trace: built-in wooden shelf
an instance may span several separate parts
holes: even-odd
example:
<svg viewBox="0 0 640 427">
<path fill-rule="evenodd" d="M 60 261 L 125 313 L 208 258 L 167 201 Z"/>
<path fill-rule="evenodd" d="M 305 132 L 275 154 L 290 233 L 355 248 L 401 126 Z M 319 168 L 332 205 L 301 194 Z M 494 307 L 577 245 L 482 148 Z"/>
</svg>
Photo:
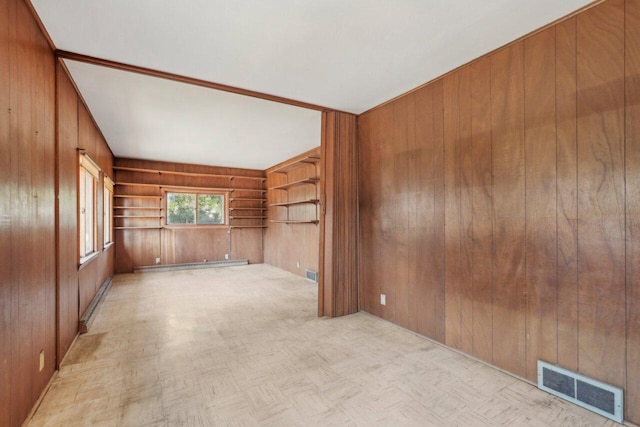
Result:
<svg viewBox="0 0 640 427">
<path fill-rule="evenodd" d="M 128 218 L 126 219 L 135 218 L 142 218 L 146 219 L 153 218 L 159 219 L 157 218 L 162 218 L 165 216 L 159 215 L 115 215 L 112 217 L 117 218 Z"/>
<path fill-rule="evenodd" d="M 277 206 L 286 207 L 294 205 L 309 204 L 315 204 L 319 203 L 319 199 L 308 199 L 306 200 L 296 200 L 284 202 L 274 203 L 270 204 L 270 206 Z"/>
<path fill-rule="evenodd" d="M 117 230 L 123 230 L 142 229 L 159 229 L 164 228 L 161 226 L 127 226 L 123 227 L 113 227 Z"/>
<path fill-rule="evenodd" d="M 294 224 L 317 224 L 320 222 L 317 220 L 271 220 L 269 221 L 273 223 Z"/>
<path fill-rule="evenodd" d="M 135 172 L 157 174 L 173 175 L 184 176 L 201 177 L 220 178 L 232 180 L 236 179 L 240 179 L 257 180 L 263 182 L 267 179 L 264 177 L 258 177 L 238 175 L 213 174 L 203 173 L 185 172 L 139 168 L 116 166 L 112 169 L 117 170 Z"/>
<path fill-rule="evenodd" d="M 265 207 L 230 207 L 229 210 L 230 211 L 240 210 L 245 211 L 265 211 L 268 209 Z"/>
<path fill-rule="evenodd" d="M 147 199 L 162 199 L 162 196 L 158 196 L 140 195 L 124 195 L 116 194 L 112 197 L 117 198 L 128 198 Z"/>
<path fill-rule="evenodd" d="M 261 192 L 266 190 L 243 189 L 206 187 L 183 186 L 175 185 L 147 184 L 143 183 L 117 182 L 116 181 L 115 185 L 120 186 L 143 187 L 148 188 L 175 190 L 207 191 L 231 192 L 236 191 L 259 191 Z"/>
<path fill-rule="evenodd" d="M 239 229 L 258 228 L 267 228 L 267 226 L 265 225 L 231 225 L 233 226 L 229 226 L 229 228 L 234 229 Z"/>
<path fill-rule="evenodd" d="M 268 217 L 264 216 L 235 216 L 233 215 L 228 218 L 232 219 L 264 219 Z"/>
<path fill-rule="evenodd" d="M 257 201 L 264 202 L 267 200 L 264 198 L 229 198 L 230 202 L 239 201 Z M 241 208 L 236 208 L 239 209 Z"/>
<path fill-rule="evenodd" d="M 294 187 L 302 185 L 311 184 L 315 185 L 319 180 L 318 178 L 305 178 L 300 180 L 294 181 L 284 184 L 271 187 L 270 188 L 270 189 L 277 190 L 287 190 L 293 187 Z"/>
<path fill-rule="evenodd" d="M 115 206 L 112 208 L 116 209 L 120 209 L 129 210 L 127 209 L 136 210 L 164 210 L 162 209 L 164 208 L 155 206 L 151 207 L 131 206 Z"/>
<path fill-rule="evenodd" d="M 311 164 L 315 164 L 319 162 L 321 158 L 314 156 L 308 156 L 301 158 L 291 162 L 286 163 L 270 171 L 270 173 L 282 173 L 286 174 L 291 171 Z"/>
</svg>

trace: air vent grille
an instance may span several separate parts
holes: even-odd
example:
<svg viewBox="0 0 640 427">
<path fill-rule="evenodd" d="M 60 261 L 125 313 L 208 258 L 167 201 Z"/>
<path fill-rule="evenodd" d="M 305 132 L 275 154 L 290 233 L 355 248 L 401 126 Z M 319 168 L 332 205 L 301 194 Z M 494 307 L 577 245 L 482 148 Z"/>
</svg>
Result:
<svg viewBox="0 0 640 427">
<path fill-rule="evenodd" d="M 306 269 L 305 271 L 306 275 L 306 279 L 316 283 L 318 282 L 318 273 L 319 272 Z"/>
<path fill-rule="evenodd" d="M 615 387 L 556 366 L 538 359 L 538 388 L 618 422 L 623 423 L 623 393 L 622 389 Z"/>
</svg>

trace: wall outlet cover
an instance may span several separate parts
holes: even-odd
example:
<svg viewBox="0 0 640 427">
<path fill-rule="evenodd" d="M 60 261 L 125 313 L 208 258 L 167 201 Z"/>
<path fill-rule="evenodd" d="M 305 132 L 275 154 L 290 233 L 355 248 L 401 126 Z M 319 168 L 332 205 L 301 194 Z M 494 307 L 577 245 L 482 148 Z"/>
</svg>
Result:
<svg viewBox="0 0 640 427">
<path fill-rule="evenodd" d="M 386 305 L 386 295 L 384 294 L 380 294 L 380 304 L 382 305 Z"/>
</svg>

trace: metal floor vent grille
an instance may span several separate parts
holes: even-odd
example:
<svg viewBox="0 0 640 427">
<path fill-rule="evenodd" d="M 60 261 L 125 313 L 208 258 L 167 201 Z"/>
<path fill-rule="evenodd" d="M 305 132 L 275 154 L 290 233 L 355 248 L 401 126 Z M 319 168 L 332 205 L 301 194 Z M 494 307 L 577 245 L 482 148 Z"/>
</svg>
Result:
<svg viewBox="0 0 640 427">
<path fill-rule="evenodd" d="M 319 272 L 306 269 L 305 272 L 306 279 L 316 283 L 318 282 L 318 273 Z"/>
<path fill-rule="evenodd" d="M 623 393 L 622 389 L 601 382 L 567 370 L 540 360 L 538 360 L 538 388 L 620 423 L 623 423 Z"/>
<path fill-rule="evenodd" d="M 244 259 L 245 260 L 225 260 L 201 262 L 178 264 L 158 265 L 135 267 L 133 272 L 150 272 L 171 271 L 191 269 L 237 266 L 248 265 L 248 260 Z"/>
</svg>

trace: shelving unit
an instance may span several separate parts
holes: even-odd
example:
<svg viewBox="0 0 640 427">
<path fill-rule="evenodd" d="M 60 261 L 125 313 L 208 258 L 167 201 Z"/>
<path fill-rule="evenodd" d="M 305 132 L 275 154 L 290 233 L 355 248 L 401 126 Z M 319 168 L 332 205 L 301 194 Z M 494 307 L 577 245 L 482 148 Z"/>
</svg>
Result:
<svg viewBox="0 0 640 427">
<path fill-rule="evenodd" d="M 311 156 L 307 156 L 282 165 L 277 168 L 270 171 L 270 174 L 282 174 L 286 176 L 287 182 L 269 187 L 270 192 L 281 191 L 286 192 L 287 197 L 287 201 L 270 203 L 269 207 L 286 208 L 286 219 L 271 219 L 270 223 L 285 224 L 289 225 L 298 224 L 319 224 L 317 207 L 319 200 L 317 186 L 320 180 L 317 171 L 317 165 L 320 161 L 320 157 Z M 310 219 L 290 218 L 290 208 L 296 206 L 301 206 L 304 205 L 315 205 L 315 219 Z M 309 198 L 308 196 L 300 199 L 291 198 L 289 190 L 304 186 L 313 186 L 314 190 L 314 196 Z M 290 181 L 289 176 L 290 173 L 310 165 L 314 165 L 314 175 Z"/>
</svg>

